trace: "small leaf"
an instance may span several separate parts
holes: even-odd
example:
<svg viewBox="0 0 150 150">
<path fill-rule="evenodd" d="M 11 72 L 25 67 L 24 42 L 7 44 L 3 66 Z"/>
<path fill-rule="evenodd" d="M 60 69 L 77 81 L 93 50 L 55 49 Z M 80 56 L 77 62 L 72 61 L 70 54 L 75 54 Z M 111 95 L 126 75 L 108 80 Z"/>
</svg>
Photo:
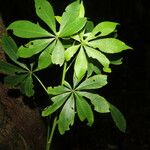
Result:
<svg viewBox="0 0 150 150">
<path fill-rule="evenodd" d="M 124 62 L 122 62 L 123 58 L 121 58 L 119 59 L 110 61 L 111 64 L 116 65 L 120 65 Z"/>
<path fill-rule="evenodd" d="M 75 95 L 76 99 L 76 103 L 77 111 L 79 117 L 81 121 L 84 121 L 86 118 L 88 121 L 89 126 L 91 126 L 92 125 L 94 121 L 94 117 L 91 107 L 83 97 L 78 94 Z"/>
<path fill-rule="evenodd" d="M 33 88 L 34 88 L 32 76 L 30 73 L 24 80 L 21 85 L 21 92 L 27 96 L 30 97 L 34 95 L 34 91 Z"/>
<path fill-rule="evenodd" d="M 65 37 L 70 36 L 78 32 L 85 26 L 86 22 L 86 18 L 76 18 L 75 20 L 67 24 L 59 34 L 60 37 Z"/>
<path fill-rule="evenodd" d="M 23 73 L 27 71 L 23 69 L 14 65 L 10 64 L 0 60 L 0 72 L 6 74 L 10 75 L 14 75 L 16 73 Z"/>
<path fill-rule="evenodd" d="M 54 12 L 52 7 L 50 3 L 46 0 L 35 0 L 36 13 L 40 19 L 42 19 L 50 28 L 55 34 L 56 31 L 56 26 Z"/>
<path fill-rule="evenodd" d="M 84 17 L 85 15 L 85 9 L 83 4 L 83 0 L 82 2 L 81 0 L 80 7 L 79 17 Z"/>
<path fill-rule="evenodd" d="M 42 112 L 42 116 L 45 116 L 43 117 L 48 116 L 50 115 L 62 106 L 70 94 L 66 93 L 63 94 L 59 95 L 54 97 L 51 99 L 54 103 L 51 105 L 45 108 Z"/>
<path fill-rule="evenodd" d="M 113 38 L 104 38 L 106 39 L 102 39 L 89 42 L 89 46 L 96 48 L 97 48 L 101 49 L 99 50 L 106 53 L 114 54 L 112 53 L 118 53 L 124 50 L 131 49 L 132 49 L 132 48 L 128 46 L 123 42 L 117 39 Z"/>
<path fill-rule="evenodd" d="M 66 61 L 69 61 L 77 51 L 79 49 L 80 45 L 74 45 L 70 47 L 65 51 L 65 57 Z"/>
<path fill-rule="evenodd" d="M 101 72 L 99 68 L 91 63 L 88 64 L 87 78 L 89 78 L 93 73 L 93 72 L 97 74 L 101 74 Z"/>
<path fill-rule="evenodd" d="M 61 24 L 62 18 L 61 16 L 55 16 L 56 19 L 59 24 Z"/>
<path fill-rule="evenodd" d="M 42 28 L 37 24 L 35 24 L 29 21 L 23 20 L 19 20 L 21 21 L 16 21 L 10 24 L 7 29 L 9 30 L 13 30 L 14 35 L 15 35 L 22 38 L 30 38 L 45 37 L 49 37 L 54 36 L 48 32 L 44 29 Z"/>
<path fill-rule="evenodd" d="M 85 28 L 87 32 L 91 32 L 92 31 L 94 27 L 94 23 L 91 21 L 87 21 Z"/>
<path fill-rule="evenodd" d="M 9 36 L 3 36 L 2 41 L 2 46 L 4 51 L 8 56 L 11 60 L 20 66 L 25 69 L 27 69 L 26 65 L 24 65 L 24 64 L 19 62 L 19 61 L 16 60 L 18 59 L 17 52 L 18 48 L 14 40 Z"/>
<path fill-rule="evenodd" d="M 18 75 L 11 76 L 7 76 L 4 78 L 4 82 L 7 86 L 8 85 L 12 87 L 16 87 L 17 86 L 24 81 L 27 76 L 27 74 L 20 74 Z"/>
<path fill-rule="evenodd" d="M 75 111 L 74 104 L 75 106 L 74 102 L 74 98 L 72 94 L 69 99 L 67 101 L 63 107 L 63 108 L 59 116 L 58 125 L 58 127 L 60 134 L 64 134 L 66 132 L 64 131 L 70 130 L 70 125 L 73 125 L 74 123 Z"/>
<path fill-rule="evenodd" d="M 53 40 L 54 39 L 38 39 L 36 40 L 30 41 L 29 43 L 24 46 L 19 47 L 18 52 L 18 56 L 22 57 L 23 58 L 27 58 L 32 56 L 40 52 L 46 48 Z"/>
<path fill-rule="evenodd" d="M 64 52 L 65 51 L 63 46 L 61 42 L 58 40 L 56 44 L 54 50 L 53 48 L 52 57 L 52 63 L 58 65 L 58 63 L 61 67 L 63 64 L 65 59 Z"/>
<path fill-rule="evenodd" d="M 100 95 L 87 92 L 78 92 L 79 94 L 91 100 L 91 102 L 94 106 L 95 111 L 96 111 L 100 113 L 106 113 L 110 112 L 109 107 L 110 109 L 109 104 L 104 97 L 100 96 Z"/>
<path fill-rule="evenodd" d="M 80 3 L 76 1 L 72 3 L 66 7 L 65 11 L 62 16 L 60 29 L 59 32 L 63 32 L 62 31 L 67 24 L 73 21 L 78 17 L 79 17 L 80 7 Z"/>
<path fill-rule="evenodd" d="M 107 76 L 105 75 L 100 75 L 102 74 L 98 75 L 95 75 L 87 79 L 80 84 L 76 89 L 79 90 L 85 90 L 90 89 L 88 90 L 93 89 L 97 89 L 102 87 L 106 85 L 107 83 Z"/>
<path fill-rule="evenodd" d="M 85 45 L 86 52 L 88 56 L 93 58 L 94 59 L 95 59 L 99 62 L 105 67 L 103 68 L 109 68 L 110 61 L 108 59 L 104 54 L 97 50 L 93 48 L 86 46 Z"/>
<path fill-rule="evenodd" d="M 40 55 L 38 61 L 38 66 L 36 70 L 40 70 L 44 69 L 48 67 L 52 64 L 51 58 L 51 54 L 53 49 L 55 45 L 55 42 L 54 42 L 48 46 Z"/>
<path fill-rule="evenodd" d="M 95 35 L 99 33 L 99 36 L 105 36 L 115 31 L 116 27 L 118 24 L 119 23 L 106 21 L 104 22 L 102 22 L 97 25 L 93 30 L 92 33 Z"/>
<path fill-rule="evenodd" d="M 116 125 L 119 129 L 120 131 L 125 132 L 126 128 L 126 121 L 122 113 L 120 112 L 118 108 L 117 108 L 111 104 L 110 105 L 110 111 L 113 119 L 116 124 Z"/>
<path fill-rule="evenodd" d="M 81 47 L 76 59 L 74 68 L 75 72 L 75 74 L 78 80 L 81 80 L 84 76 L 87 70 L 88 66 L 87 58 L 86 57 L 85 53 L 83 49 L 83 47 Z"/>
<path fill-rule="evenodd" d="M 47 93 L 53 95 L 57 95 L 65 93 L 69 91 L 70 90 L 63 86 L 56 86 L 54 87 L 48 87 Z"/>
</svg>

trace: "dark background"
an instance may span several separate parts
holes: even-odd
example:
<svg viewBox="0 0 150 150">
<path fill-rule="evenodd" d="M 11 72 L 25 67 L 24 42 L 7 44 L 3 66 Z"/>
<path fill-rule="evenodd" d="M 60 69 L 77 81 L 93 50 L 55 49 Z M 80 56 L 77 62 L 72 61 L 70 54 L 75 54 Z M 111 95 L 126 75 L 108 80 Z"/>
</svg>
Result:
<svg viewBox="0 0 150 150">
<path fill-rule="evenodd" d="M 112 74 L 109 77 L 109 85 L 104 88 L 100 91 L 101 95 L 105 96 L 106 98 L 120 109 L 124 115 L 127 121 L 127 130 L 125 134 L 121 133 L 115 126 L 110 116 L 108 115 L 102 115 L 95 112 L 95 123 L 91 128 L 76 120 L 74 127 L 62 137 L 57 133 L 54 139 L 54 146 L 56 150 L 68 149 L 69 150 L 135 150 L 150 150 L 150 93 L 149 95 L 150 87 L 150 50 L 149 46 L 150 42 L 149 40 L 150 30 L 150 6 L 147 1 L 141 0 L 85 0 L 86 15 L 97 24 L 102 21 L 113 21 L 121 23 L 119 29 L 118 27 L 119 38 L 135 49 L 124 53 L 124 63 L 120 66 L 114 66 Z M 0 13 L 2 14 L 5 25 L 8 26 L 12 22 L 16 20 L 26 19 L 35 22 L 39 19 L 35 15 L 33 0 L 0 0 Z M 61 15 L 66 5 L 72 1 L 65 0 L 50 0 L 53 6 L 57 15 Z"/>
</svg>

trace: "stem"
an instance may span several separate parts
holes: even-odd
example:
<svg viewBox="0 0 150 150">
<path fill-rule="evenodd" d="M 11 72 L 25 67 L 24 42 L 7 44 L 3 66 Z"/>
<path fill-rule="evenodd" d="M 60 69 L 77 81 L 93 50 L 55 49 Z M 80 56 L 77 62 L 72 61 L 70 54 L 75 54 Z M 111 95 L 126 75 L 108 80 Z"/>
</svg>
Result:
<svg viewBox="0 0 150 150">
<path fill-rule="evenodd" d="M 37 80 L 46 92 L 47 94 L 47 89 L 46 88 L 40 79 L 33 73 L 33 75 Z"/>
<path fill-rule="evenodd" d="M 65 80 L 66 72 L 67 63 L 65 61 L 63 69 L 62 80 L 61 84 L 62 86 Z"/>
</svg>

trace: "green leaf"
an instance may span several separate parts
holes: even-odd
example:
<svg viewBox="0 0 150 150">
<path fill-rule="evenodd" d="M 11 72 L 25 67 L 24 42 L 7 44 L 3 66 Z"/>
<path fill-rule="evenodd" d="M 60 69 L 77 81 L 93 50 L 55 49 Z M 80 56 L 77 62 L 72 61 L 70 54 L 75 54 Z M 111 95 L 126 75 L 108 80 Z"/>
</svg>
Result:
<svg viewBox="0 0 150 150">
<path fill-rule="evenodd" d="M 59 95 L 54 97 L 51 99 L 54 103 L 51 105 L 45 108 L 42 112 L 42 116 L 45 116 L 43 117 L 48 116 L 50 115 L 62 106 L 70 94 L 66 93 L 63 94 Z"/>
<path fill-rule="evenodd" d="M 63 46 L 61 42 L 58 40 L 52 53 L 52 63 L 58 65 L 58 63 L 61 67 L 63 64 L 65 59 L 64 52 L 65 51 Z"/>
<path fill-rule="evenodd" d="M 85 90 L 90 89 L 88 90 L 93 89 L 97 89 L 102 87 L 106 85 L 107 83 L 107 76 L 105 75 L 100 75 L 102 74 L 98 75 L 95 75 L 87 79 L 80 84 L 76 89 L 79 90 Z"/>
<path fill-rule="evenodd" d="M 92 33 L 95 35 L 99 33 L 99 36 L 105 36 L 115 31 L 116 27 L 118 24 L 119 23 L 106 21 L 104 22 L 102 22 L 97 25 L 93 30 Z"/>
<path fill-rule="evenodd" d="M 56 19 L 59 24 L 61 24 L 62 18 L 61 16 L 55 16 Z"/>
<path fill-rule="evenodd" d="M 93 73 L 93 72 L 97 74 L 101 74 L 101 72 L 99 68 L 91 63 L 88 64 L 87 78 L 89 78 Z"/>
<path fill-rule="evenodd" d="M 78 80 L 81 80 L 84 76 L 87 70 L 88 66 L 87 58 L 86 57 L 85 53 L 83 49 L 83 47 L 81 47 L 76 59 L 74 68 L 75 72 L 75 74 Z"/>
<path fill-rule="evenodd" d="M 86 22 L 86 18 L 77 18 L 75 19 L 71 22 L 67 24 L 59 34 L 60 37 L 63 37 L 70 36 L 78 32 L 85 26 Z"/>
<path fill-rule="evenodd" d="M 119 108 L 117 108 L 111 104 L 110 105 L 110 111 L 113 119 L 116 125 L 119 129 L 120 131 L 125 132 L 126 130 L 126 121 L 123 115 L 118 109 Z"/>
<path fill-rule="evenodd" d="M 29 21 L 23 20 L 19 20 L 21 21 L 16 21 L 10 24 L 7 29 L 9 30 L 13 30 L 14 35 L 15 35 L 22 38 L 30 38 L 45 37 L 49 37 L 54 36 L 48 32 L 44 29 L 42 28 L 37 24 L 35 24 Z"/>
<path fill-rule="evenodd" d="M 86 118 L 88 121 L 89 126 L 91 126 L 92 125 L 94 121 L 94 117 L 91 107 L 83 97 L 78 94 L 75 95 L 76 99 L 76 103 L 77 111 L 79 117 L 81 121 L 84 121 Z"/>
<path fill-rule="evenodd" d="M 17 86 L 24 81 L 27 76 L 27 74 L 18 74 L 20 75 L 8 76 L 4 78 L 4 82 L 7 86 L 8 85 L 12 87 L 16 87 Z"/>
<path fill-rule="evenodd" d="M 8 74 L 12 75 L 16 73 L 23 73 L 27 71 L 23 69 L 14 65 L 10 64 L 0 60 L 0 72 L 6 74 L 10 75 Z"/>
<path fill-rule="evenodd" d="M 36 70 L 40 70 L 44 69 L 48 67 L 52 64 L 51 55 L 53 49 L 55 45 L 55 42 L 54 42 L 48 46 L 40 55 L 38 61 L 38 66 Z"/>
<path fill-rule="evenodd" d="M 79 17 L 80 7 L 80 3 L 76 1 L 72 3 L 66 7 L 65 11 L 62 16 L 61 24 L 59 32 L 63 32 L 62 31 L 67 24 L 73 21 L 78 17 Z"/>
<path fill-rule="evenodd" d="M 94 106 L 95 111 L 99 112 L 100 113 L 106 113 L 110 112 L 109 108 L 110 108 L 109 104 L 104 97 L 100 96 L 100 95 L 87 92 L 78 92 L 79 94 L 91 100 L 91 102 Z"/>
<path fill-rule="evenodd" d="M 109 68 L 110 61 L 108 59 L 104 54 L 97 50 L 96 50 L 93 48 L 86 46 L 85 45 L 86 52 L 88 56 L 94 59 L 95 59 L 102 64 L 104 68 Z"/>
<path fill-rule="evenodd" d="M 111 64 L 116 65 L 120 65 L 124 62 L 122 62 L 123 58 L 121 58 L 119 59 L 110 61 Z"/>
<path fill-rule="evenodd" d="M 69 99 L 67 101 L 63 107 L 63 108 L 59 116 L 58 125 L 58 127 L 60 134 L 64 134 L 66 132 L 64 131 L 70 130 L 70 125 L 73 125 L 74 123 L 75 111 L 74 104 L 75 106 L 74 102 L 74 98 L 72 94 Z"/>
<path fill-rule="evenodd" d="M 124 50 L 131 49 L 132 49 L 132 48 L 128 46 L 123 42 L 117 39 L 113 38 L 104 38 L 106 39 L 102 39 L 89 42 L 89 46 L 96 48 L 97 48 L 101 49 L 99 50 L 106 53 L 114 54 L 112 53 L 118 53 Z"/>
<path fill-rule="evenodd" d="M 79 49 L 80 45 L 74 45 L 70 47 L 65 51 L 65 57 L 66 61 L 69 61 L 77 51 Z"/>
<path fill-rule="evenodd" d="M 94 23 L 91 21 L 87 21 L 85 28 L 87 32 L 91 32 L 92 31 L 94 27 Z"/>
<path fill-rule="evenodd" d="M 32 56 L 40 52 L 46 48 L 54 39 L 53 38 L 51 39 L 39 39 L 31 41 L 27 44 L 24 46 L 19 47 L 18 52 L 18 56 L 22 57 L 23 58 L 27 58 Z"/>
<path fill-rule="evenodd" d="M 84 6 L 83 1 L 81 1 L 80 6 L 79 18 L 80 17 L 84 17 L 85 15 L 85 10 Z"/>
<path fill-rule="evenodd" d="M 36 13 L 40 19 L 42 19 L 50 28 L 55 34 L 56 31 L 56 25 L 54 13 L 53 9 L 50 3 L 46 0 L 35 0 Z"/>
<path fill-rule="evenodd" d="M 25 69 L 27 69 L 26 65 L 23 64 L 16 60 L 18 59 L 17 52 L 18 48 L 14 40 L 9 36 L 3 36 L 2 41 L 2 46 L 4 51 L 8 56 L 11 60 L 20 66 Z"/>
<path fill-rule="evenodd" d="M 33 88 L 34 88 L 32 76 L 30 73 L 24 80 L 21 85 L 21 92 L 27 96 L 30 97 L 34 95 L 34 91 Z"/>
<path fill-rule="evenodd" d="M 63 86 L 56 86 L 54 87 L 48 87 L 47 93 L 53 95 L 57 95 L 65 93 L 69 91 L 70 90 Z"/>
</svg>

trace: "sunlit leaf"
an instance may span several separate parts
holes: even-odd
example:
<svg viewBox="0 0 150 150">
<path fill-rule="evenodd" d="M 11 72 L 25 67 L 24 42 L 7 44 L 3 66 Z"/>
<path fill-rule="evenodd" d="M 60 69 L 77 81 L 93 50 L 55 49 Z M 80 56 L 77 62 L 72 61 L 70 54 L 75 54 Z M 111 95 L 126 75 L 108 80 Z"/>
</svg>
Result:
<svg viewBox="0 0 150 150">
<path fill-rule="evenodd" d="M 59 24 L 61 24 L 62 18 L 61 16 L 55 16 L 56 19 Z"/>
<path fill-rule="evenodd" d="M 111 104 L 110 105 L 110 111 L 113 119 L 116 125 L 119 129 L 120 131 L 125 132 L 126 130 L 126 121 L 123 115 L 119 110 L 118 108 L 117 108 Z"/>
<path fill-rule="evenodd" d="M 45 68 L 49 67 L 52 63 L 51 58 L 51 54 L 53 49 L 55 45 L 55 42 L 54 42 L 48 46 L 40 55 L 38 61 L 38 65 L 37 70 L 45 69 Z"/>
<path fill-rule="evenodd" d="M 119 59 L 110 61 L 111 64 L 116 65 L 120 65 L 124 62 L 122 62 L 123 58 L 121 58 Z"/>
<path fill-rule="evenodd" d="M 119 23 L 106 21 L 104 22 L 102 22 L 97 25 L 93 30 L 92 32 L 94 35 L 99 34 L 99 36 L 105 36 L 115 31 L 116 27 L 118 24 Z"/>
<path fill-rule="evenodd" d="M 51 28 L 54 33 L 56 32 L 56 26 L 54 12 L 52 7 L 50 3 L 46 0 L 35 0 L 35 2 L 36 12 L 39 17 L 40 18 Z"/>
<path fill-rule="evenodd" d="M 60 134 L 64 134 L 66 132 L 64 131 L 70 130 L 70 126 L 74 124 L 75 111 L 74 104 L 75 106 L 74 102 L 74 98 L 72 94 L 69 99 L 67 101 L 63 107 L 61 112 L 60 113 L 58 123 L 58 127 Z"/>
<path fill-rule="evenodd" d="M 30 38 L 45 37 L 50 37 L 53 35 L 51 34 L 44 29 L 42 28 L 37 24 L 35 24 L 29 21 L 23 20 L 19 20 L 21 21 L 16 21 L 10 24 L 7 29 L 9 30 L 13 30 L 13 34 L 19 37 L 24 38 Z"/>
<path fill-rule="evenodd" d="M 66 61 L 69 61 L 77 51 L 80 45 L 74 45 L 70 47 L 65 51 L 65 57 Z"/>
<path fill-rule="evenodd" d="M 110 61 L 108 59 L 104 54 L 97 50 L 96 50 L 93 48 L 86 46 L 85 45 L 86 52 L 88 56 L 95 59 L 102 64 L 104 68 L 109 68 Z"/>
<path fill-rule="evenodd" d="M 64 94 L 59 95 L 52 98 L 52 101 L 55 102 L 51 105 L 45 108 L 42 112 L 42 116 L 49 116 L 50 115 L 62 106 L 68 97 L 70 95 L 68 93 L 64 93 Z"/>
<path fill-rule="evenodd" d="M 106 113 L 110 112 L 109 107 L 110 109 L 109 104 L 104 97 L 100 96 L 100 95 L 87 92 L 78 92 L 79 94 L 91 100 L 91 102 L 94 106 L 95 111 L 96 111 L 100 113 Z"/>
<path fill-rule="evenodd" d="M 65 93 L 69 91 L 70 90 L 63 86 L 56 86 L 54 87 L 48 87 L 47 92 L 47 93 L 53 95 L 57 95 Z"/>
<path fill-rule="evenodd" d="M 83 0 L 82 2 L 81 0 L 80 7 L 79 17 L 84 17 L 85 15 L 85 9 L 83 4 Z"/>
<path fill-rule="evenodd" d="M 85 26 L 86 22 L 86 18 L 77 18 L 75 19 L 71 22 L 68 23 L 59 34 L 60 37 L 63 37 L 70 36 L 78 32 Z"/>
<path fill-rule="evenodd" d="M 113 54 L 114 53 L 118 53 L 124 50 L 131 49 L 132 49 L 132 48 L 128 46 L 123 42 L 117 39 L 113 38 L 106 38 L 104 39 L 95 40 L 90 42 L 89 41 L 89 45 L 95 48 L 99 48 L 100 50 L 101 51 L 107 53 Z"/>
<path fill-rule="evenodd" d="M 99 74 L 101 75 L 95 75 L 87 79 L 80 84 L 76 89 L 79 90 L 96 89 L 100 88 L 106 85 L 107 83 L 107 76 L 105 75 Z"/>
<path fill-rule="evenodd" d="M 65 51 L 63 46 L 61 42 L 58 40 L 53 50 L 52 55 L 52 63 L 58 65 L 62 66 L 64 62 L 65 59 L 64 52 Z"/>
<path fill-rule="evenodd" d="M 18 52 L 18 56 L 23 58 L 27 58 L 32 56 L 40 52 L 46 48 L 53 40 L 54 39 L 39 39 L 31 41 L 29 43 L 24 46 L 19 47 Z"/>
<path fill-rule="evenodd" d="M 77 113 L 81 121 L 84 121 L 86 118 L 88 121 L 89 126 L 91 126 L 92 125 L 94 121 L 94 117 L 91 107 L 83 97 L 78 94 L 76 94 L 75 97 L 76 97 L 76 101 Z"/>
<path fill-rule="evenodd" d="M 78 80 L 81 80 L 84 76 L 87 70 L 88 66 L 87 58 L 86 57 L 85 53 L 83 49 L 83 47 L 81 47 L 76 59 L 75 66 L 74 65 L 75 74 Z"/>
</svg>

